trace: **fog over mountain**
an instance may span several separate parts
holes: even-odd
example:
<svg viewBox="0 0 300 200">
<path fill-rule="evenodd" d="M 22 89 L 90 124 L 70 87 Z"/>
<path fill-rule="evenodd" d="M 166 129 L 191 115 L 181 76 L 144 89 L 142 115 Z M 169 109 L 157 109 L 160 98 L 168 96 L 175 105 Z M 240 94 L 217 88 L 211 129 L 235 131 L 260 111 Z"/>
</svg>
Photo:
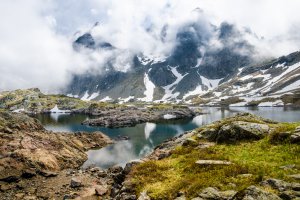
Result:
<svg viewBox="0 0 300 200">
<path fill-rule="evenodd" d="M 285 1 L 281 0 L 271 1 L 247 0 L 243 1 L 233 0 L 221 1 L 200 0 L 196 1 L 162 0 L 157 1 L 135 0 L 118 1 L 114 0 L 67 0 L 63 1 L 55 0 L 40 1 L 36 0 L 1 1 L 0 4 L 0 41 L 0 90 L 35 87 L 39 87 L 46 92 L 58 92 L 65 91 L 67 86 L 69 91 L 77 92 L 80 97 L 85 90 L 77 90 L 75 79 L 82 80 L 92 74 L 96 76 L 107 74 L 108 70 L 117 73 L 111 81 L 125 80 L 126 72 L 137 70 L 145 64 L 151 81 L 160 89 L 173 83 L 179 78 L 174 75 L 173 67 L 166 70 L 166 66 L 180 66 L 177 70 L 179 74 L 192 73 L 191 68 L 197 65 L 197 59 L 203 58 L 202 63 L 197 70 L 202 76 L 214 79 L 224 79 L 227 75 L 228 70 L 234 70 L 241 65 L 270 57 L 278 57 L 299 50 L 300 41 L 299 34 L 300 18 L 298 10 L 300 2 L 296 0 Z M 158 63 L 165 61 L 157 70 L 151 70 L 145 63 L 147 59 Z M 195 89 L 199 83 L 188 86 L 184 83 L 171 92 Z M 240 65 L 233 66 L 229 63 L 224 65 L 223 58 L 229 55 Z M 77 83 L 86 83 L 86 90 L 93 90 L 96 86 L 93 81 L 89 83 L 77 81 Z M 89 46 L 85 45 L 87 34 L 91 35 Z M 145 60 L 139 64 L 135 64 L 139 58 Z M 142 96 L 143 92 L 142 90 L 134 93 Z M 124 92 L 124 97 L 132 92 Z M 76 47 L 75 45 L 83 42 L 84 44 Z M 81 42 L 78 39 L 86 35 Z M 107 82 L 101 79 L 101 84 Z M 103 90 L 109 90 L 104 85 Z M 191 80 L 197 81 L 197 77 Z M 222 62 L 217 59 L 222 58 Z M 162 75 L 167 78 L 162 79 Z"/>
</svg>

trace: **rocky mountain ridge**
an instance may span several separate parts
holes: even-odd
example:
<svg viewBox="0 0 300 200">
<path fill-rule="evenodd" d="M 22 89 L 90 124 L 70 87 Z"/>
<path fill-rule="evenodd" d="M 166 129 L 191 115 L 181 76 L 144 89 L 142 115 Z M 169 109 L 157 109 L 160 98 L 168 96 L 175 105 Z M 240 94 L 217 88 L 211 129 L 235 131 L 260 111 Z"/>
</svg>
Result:
<svg viewBox="0 0 300 200">
<path fill-rule="evenodd" d="M 218 47 L 211 43 L 212 38 L 207 39 L 199 24 L 195 23 L 186 25 L 176 34 L 177 44 L 169 56 L 153 57 L 138 53 L 133 56 L 131 63 L 126 63 L 131 66 L 128 71 L 119 71 L 115 69 L 114 60 L 110 60 L 105 66 L 105 70 L 98 74 L 87 73 L 82 75 L 75 75 L 71 83 L 64 93 L 70 96 L 88 100 L 126 102 L 130 101 L 159 102 L 204 102 L 213 105 L 220 105 L 221 99 L 244 97 L 229 103 L 235 104 L 244 101 L 245 103 L 236 105 L 253 105 L 249 102 L 260 100 L 272 95 L 274 105 L 281 105 L 294 102 L 299 100 L 290 100 L 282 103 L 282 99 L 291 99 L 298 98 L 300 56 L 298 51 L 275 59 L 267 58 L 253 59 L 257 53 L 255 47 L 245 39 L 254 33 L 240 30 L 232 24 L 223 23 L 218 27 L 212 26 L 216 41 L 220 43 Z M 95 39 L 92 30 L 77 38 L 72 45 L 79 52 L 84 49 L 103 52 L 119 50 L 110 43 Z"/>
<path fill-rule="evenodd" d="M 119 57 L 110 59 L 100 73 L 88 73 L 81 75 L 75 75 L 69 86 L 63 93 L 83 99 L 103 100 L 102 101 L 116 100 L 124 102 L 132 100 L 139 101 L 175 101 L 185 99 L 190 96 L 196 94 L 200 94 L 211 90 L 228 77 L 234 74 L 237 69 L 252 62 L 255 49 L 246 39 L 247 34 L 253 36 L 251 32 L 239 29 L 233 25 L 224 22 L 219 26 L 209 25 L 211 30 L 211 36 L 207 36 L 200 22 L 196 22 L 182 26 L 176 35 L 176 45 L 170 55 L 157 57 L 150 55 L 146 55 L 142 52 L 134 53 L 130 62 L 122 64 L 131 66 L 127 71 L 120 71 L 116 69 L 115 62 Z M 100 40 L 90 31 L 75 39 L 73 46 L 79 52 L 87 49 L 92 52 L 98 52 L 102 53 L 114 51 L 121 52 L 127 52 L 127 50 L 121 50 L 107 42 Z M 165 36 L 162 29 L 161 41 L 163 41 Z M 215 40 L 218 41 L 218 45 L 211 45 Z M 167 31 L 168 27 L 166 24 L 165 28 Z"/>
</svg>

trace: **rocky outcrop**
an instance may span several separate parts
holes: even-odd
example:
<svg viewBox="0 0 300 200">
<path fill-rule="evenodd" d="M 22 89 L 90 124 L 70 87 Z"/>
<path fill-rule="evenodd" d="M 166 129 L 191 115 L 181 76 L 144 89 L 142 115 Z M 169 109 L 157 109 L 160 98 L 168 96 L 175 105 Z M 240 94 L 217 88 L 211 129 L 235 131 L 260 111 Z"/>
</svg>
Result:
<svg viewBox="0 0 300 200">
<path fill-rule="evenodd" d="M 8 195 L 7 200 L 12 192 L 5 193 L 11 189 L 15 189 L 19 188 L 19 190 L 27 189 L 27 184 L 31 182 L 30 180 L 36 180 L 35 184 L 31 189 L 36 191 L 40 181 L 46 181 L 59 180 L 64 182 L 64 170 L 69 169 L 75 169 L 80 167 L 87 159 L 86 151 L 92 148 L 100 148 L 113 142 L 110 138 L 100 132 L 90 133 L 76 132 L 78 133 L 55 133 L 44 129 L 40 122 L 23 114 L 12 113 L 8 112 L 0 112 L 0 123 L 1 127 L 0 132 L 0 186 L 1 191 Z M 73 179 L 72 187 L 79 184 Z"/>
<path fill-rule="evenodd" d="M 196 114 L 195 112 L 187 107 L 181 106 L 183 107 L 172 107 L 164 109 L 141 108 L 131 107 L 124 107 L 106 110 L 100 110 L 100 109 L 92 111 L 91 114 L 99 117 L 95 119 L 89 119 L 83 122 L 82 124 L 93 126 L 102 126 L 112 128 L 127 127 L 134 126 L 137 124 L 148 122 L 154 122 L 172 120 L 188 118 L 193 118 Z"/>
<path fill-rule="evenodd" d="M 224 191 L 219 191 L 218 189 L 211 187 L 210 187 L 203 189 L 200 193 L 199 191 L 198 197 L 192 199 L 195 200 L 228 200 L 232 199 L 232 198 L 237 192 L 232 190 Z"/>
<path fill-rule="evenodd" d="M 249 200 L 253 199 L 260 200 L 266 200 L 270 199 L 275 200 L 281 200 L 281 198 L 275 194 L 270 192 L 268 192 L 259 188 L 255 186 L 251 186 L 247 188 L 246 189 L 239 192 L 231 199 L 234 200 Z"/>
<path fill-rule="evenodd" d="M 234 143 L 238 141 L 254 140 L 258 140 L 263 138 L 270 133 L 270 128 L 266 121 L 265 121 L 260 118 L 255 116 L 248 113 L 240 114 L 232 118 L 230 118 L 226 121 L 222 121 L 216 122 L 208 126 L 203 128 L 198 135 L 198 138 L 207 140 L 219 143 Z M 271 122 L 274 123 L 276 122 Z"/>
</svg>

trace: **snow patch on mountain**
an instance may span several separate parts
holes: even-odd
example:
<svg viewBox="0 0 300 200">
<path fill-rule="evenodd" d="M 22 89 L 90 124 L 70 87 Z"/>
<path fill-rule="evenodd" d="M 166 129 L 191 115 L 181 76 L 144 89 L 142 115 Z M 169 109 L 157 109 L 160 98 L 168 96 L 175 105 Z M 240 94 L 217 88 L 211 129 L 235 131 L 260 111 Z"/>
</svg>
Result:
<svg viewBox="0 0 300 200">
<path fill-rule="evenodd" d="M 202 79 L 202 84 L 207 86 L 209 89 L 213 89 L 217 87 L 219 84 L 219 82 L 224 78 L 218 79 L 209 79 L 205 77 L 200 75 L 201 81 Z"/>
<path fill-rule="evenodd" d="M 104 102 L 110 101 L 113 99 L 108 96 L 107 96 L 99 101 Z"/>
<path fill-rule="evenodd" d="M 132 96 L 130 96 L 126 98 L 118 98 L 120 104 L 122 104 L 128 102 L 136 97 Z"/>
<path fill-rule="evenodd" d="M 99 96 L 99 93 L 92 93 L 90 96 L 87 90 L 83 96 L 82 98 L 81 96 L 81 100 L 85 101 L 89 101 L 94 99 Z"/>
<path fill-rule="evenodd" d="M 260 107 L 270 107 L 283 106 L 284 104 L 282 100 L 276 100 L 278 101 L 270 102 L 263 102 L 258 105 Z"/>
<path fill-rule="evenodd" d="M 171 84 L 164 87 L 162 88 L 165 90 L 165 94 L 162 99 L 162 101 L 165 101 L 171 99 L 176 99 L 180 94 L 181 93 L 177 92 L 173 94 L 174 89 L 175 91 L 175 86 L 188 74 L 183 75 L 181 74 L 177 71 L 177 67 L 170 67 L 171 71 L 174 75 L 176 78 L 176 80 Z"/>
<path fill-rule="evenodd" d="M 153 97 L 155 86 L 151 81 L 147 73 L 145 73 L 144 78 L 144 84 L 146 88 L 145 93 L 144 91 L 144 95 L 147 97 L 141 98 L 138 100 L 149 102 L 153 100 Z"/>
<path fill-rule="evenodd" d="M 300 88 L 300 80 L 299 80 L 297 81 L 296 81 L 293 83 L 289 85 L 288 85 L 275 93 L 283 93 L 293 90 Z"/>
</svg>

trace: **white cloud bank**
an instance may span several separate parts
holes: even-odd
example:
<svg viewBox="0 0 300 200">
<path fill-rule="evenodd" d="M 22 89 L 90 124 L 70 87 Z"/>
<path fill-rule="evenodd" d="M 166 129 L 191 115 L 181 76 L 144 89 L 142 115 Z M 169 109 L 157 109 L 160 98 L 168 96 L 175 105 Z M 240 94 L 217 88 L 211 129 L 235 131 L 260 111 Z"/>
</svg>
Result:
<svg viewBox="0 0 300 200">
<path fill-rule="evenodd" d="M 87 52 L 82 55 L 74 52 L 71 45 L 73 34 L 78 30 L 87 30 L 94 22 L 99 21 L 101 26 L 93 31 L 98 38 L 111 43 L 121 49 L 127 49 L 131 52 L 142 52 L 155 55 L 168 54 L 176 43 L 176 34 L 179 28 L 184 24 L 196 21 L 208 29 L 208 23 L 218 24 L 224 21 L 234 23 L 241 27 L 248 27 L 259 36 L 265 38 L 265 42 L 255 44 L 266 52 L 275 55 L 280 55 L 299 50 L 300 6 L 300 0 L 225 0 L 191 0 L 187 1 L 175 0 L 58 0 L 2 0 L 0 6 L 0 90 L 34 87 L 38 87 L 46 91 L 52 92 L 57 91 L 68 83 L 72 73 L 79 73 L 89 70 L 101 71 L 106 60 L 114 56 L 116 52 Z M 169 24 L 168 36 L 163 43 L 160 37 L 161 30 L 165 24 Z M 193 14 L 193 9 L 200 7 L 205 14 Z M 127 58 L 121 58 L 122 63 Z M 119 70 L 124 70 L 121 65 Z"/>
</svg>

